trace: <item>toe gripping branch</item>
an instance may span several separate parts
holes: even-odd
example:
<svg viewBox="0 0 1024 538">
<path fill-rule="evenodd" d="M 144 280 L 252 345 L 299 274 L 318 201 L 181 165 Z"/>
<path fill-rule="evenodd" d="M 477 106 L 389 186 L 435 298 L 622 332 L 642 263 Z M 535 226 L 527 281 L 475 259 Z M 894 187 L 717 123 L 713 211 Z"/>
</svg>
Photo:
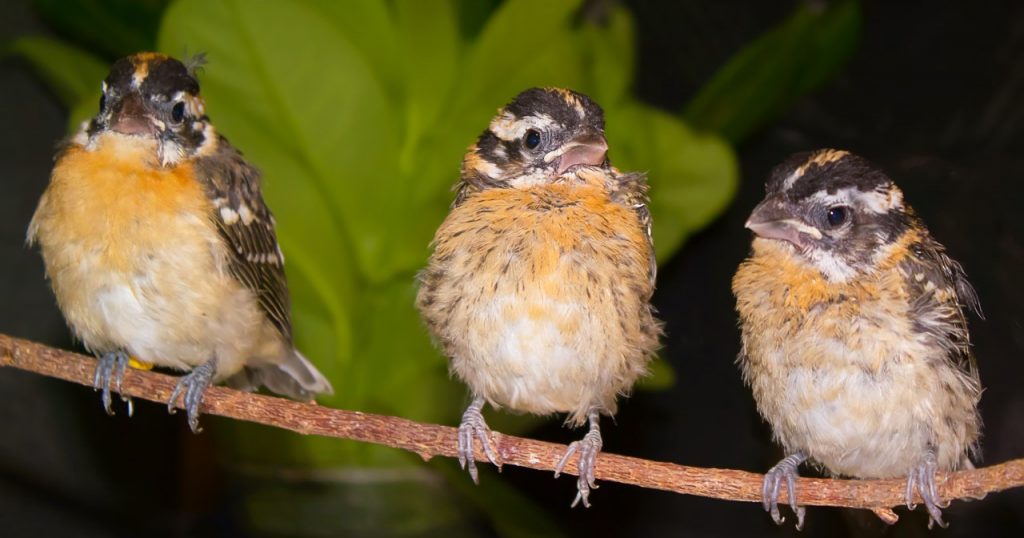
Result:
<svg viewBox="0 0 1024 538">
<path fill-rule="evenodd" d="M 915 490 L 919 493 L 928 512 L 929 516 L 928 528 L 931 529 L 935 523 L 944 529 L 948 525 L 942 520 L 941 508 L 949 507 L 949 502 L 943 503 L 938 496 L 936 482 L 936 475 L 938 467 L 934 448 L 929 448 L 928 452 L 917 466 L 911 470 L 908 476 L 905 494 L 906 506 L 911 510 L 915 509 L 917 504 L 913 502 Z"/>
<path fill-rule="evenodd" d="M 119 394 L 122 390 L 122 382 L 130 361 L 128 354 L 121 350 L 108 352 L 99 357 L 94 376 L 93 383 L 94 390 L 102 390 L 101 400 L 105 411 L 109 415 L 114 415 L 112 408 L 112 389 L 116 389 Z M 131 398 L 121 394 L 121 400 L 127 403 L 128 415 L 130 418 L 134 412 Z"/>
<path fill-rule="evenodd" d="M 589 430 L 582 440 L 576 441 L 570 444 L 567 450 L 556 466 L 554 474 L 557 479 L 573 454 L 579 452 L 577 488 L 577 494 L 571 506 L 575 508 L 581 501 L 585 507 L 590 508 L 589 497 L 590 491 L 597 488 L 595 475 L 596 459 L 602 448 L 603 443 L 599 425 L 599 411 L 591 410 L 588 415 L 589 425 Z"/>
<path fill-rule="evenodd" d="M 458 458 L 461 468 L 467 469 L 474 483 L 479 484 L 478 472 L 475 461 L 474 448 L 474 438 L 478 439 L 481 444 L 485 454 L 489 461 L 501 470 L 502 462 L 498 455 L 492 438 L 492 434 L 483 417 L 481 411 L 485 402 L 483 397 L 476 397 L 464 413 L 458 431 Z"/>
<path fill-rule="evenodd" d="M 800 530 L 803 526 L 806 509 L 797 504 L 795 482 L 798 475 L 797 471 L 800 464 L 807 460 L 808 456 L 802 452 L 797 452 L 787 456 L 765 474 L 762 487 L 762 504 L 765 510 L 769 512 L 774 522 L 780 525 L 786 520 L 780 514 L 778 506 L 778 497 L 782 480 L 786 480 L 789 503 L 797 518 L 796 530 Z"/>
<path fill-rule="evenodd" d="M 167 403 L 169 413 L 176 413 L 175 404 L 179 395 L 183 393 L 182 400 L 182 407 L 186 410 L 189 426 L 194 433 L 199 433 L 201 429 L 198 424 L 199 414 L 199 408 L 205 391 L 211 385 L 216 369 L 217 362 L 215 357 L 197 367 L 190 373 L 180 378 Z"/>
</svg>

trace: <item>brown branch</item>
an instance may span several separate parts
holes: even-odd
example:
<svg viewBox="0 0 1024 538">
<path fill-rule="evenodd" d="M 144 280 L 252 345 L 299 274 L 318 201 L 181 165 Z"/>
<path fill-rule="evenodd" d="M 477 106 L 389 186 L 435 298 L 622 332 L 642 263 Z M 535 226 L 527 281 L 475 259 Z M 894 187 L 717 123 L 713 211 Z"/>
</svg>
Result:
<svg viewBox="0 0 1024 538">
<path fill-rule="evenodd" d="M 434 456 L 456 457 L 456 430 L 452 427 L 421 423 L 402 418 L 335 409 L 219 387 L 211 387 L 205 395 L 201 410 L 205 413 L 272 426 L 305 434 L 356 440 L 412 451 L 427 460 Z M 737 501 L 760 502 L 763 475 L 737 470 L 692 467 L 601 452 L 596 470 L 598 479 L 685 494 Z M 875 509 L 884 514 L 887 508 L 903 504 L 905 480 L 844 480 L 799 478 L 797 499 L 800 504 Z M 0 334 L 0 366 L 9 366 L 85 385 L 91 385 L 95 366 L 92 358 Z M 940 499 L 980 498 L 989 493 L 1024 486 L 1024 458 L 988 467 L 953 473 L 941 473 L 938 478 Z M 563 445 L 495 433 L 494 438 L 504 464 L 552 472 L 567 447 Z M 157 373 L 129 369 L 124 378 L 123 391 L 127 396 L 165 403 L 177 378 Z M 779 502 L 786 502 L 786 488 L 783 484 Z M 566 469 L 569 474 L 577 473 L 574 461 Z M 478 448 L 477 460 L 486 461 Z"/>
</svg>

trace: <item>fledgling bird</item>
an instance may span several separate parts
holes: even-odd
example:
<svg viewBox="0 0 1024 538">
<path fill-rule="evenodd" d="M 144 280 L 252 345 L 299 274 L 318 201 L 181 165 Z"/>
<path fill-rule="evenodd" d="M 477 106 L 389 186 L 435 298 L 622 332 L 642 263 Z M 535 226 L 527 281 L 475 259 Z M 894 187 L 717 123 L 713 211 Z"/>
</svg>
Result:
<svg viewBox="0 0 1024 538">
<path fill-rule="evenodd" d="M 960 264 L 950 258 L 903 199 L 903 193 L 886 174 L 862 158 L 843 151 L 825 150 L 793 156 L 774 170 L 766 186 L 767 196 L 754 210 L 745 226 L 755 232 L 751 255 L 740 266 L 732 281 L 742 332 L 742 351 L 737 359 L 762 416 L 770 423 L 787 456 L 766 474 L 762 501 L 776 523 L 783 522 L 776 503 L 782 479 L 787 481 L 790 502 L 802 527 L 805 509 L 796 505 L 794 483 L 799 464 L 809 459 L 834 476 L 870 479 L 907 477 L 906 504 L 913 510 L 915 494 L 920 494 L 932 522 L 944 526 L 935 481 L 936 472 L 971 468 L 982 424 L 977 409 L 982 389 L 970 346 L 965 307 L 980 313 L 979 301 Z"/>
<path fill-rule="evenodd" d="M 191 372 L 181 378 L 167 405 L 170 411 L 181 394 L 192 431 L 198 431 L 199 404 L 207 387 L 222 380 L 237 388 L 253 390 L 263 385 L 275 392 L 302 400 L 333 391 L 329 382 L 292 344 L 288 290 L 273 218 L 260 192 L 260 173 L 217 131 L 207 117 L 194 70 L 175 59 L 158 53 L 140 53 L 116 61 L 104 81 L 98 113 L 59 149 L 50 181 L 28 229 L 28 243 L 38 243 L 57 302 L 75 336 L 99 358 L 94 385 L 103 391 L 103 407 L 111 414 L 111 389 L 119 386 L 130 361 Z"/>
<path fill-rule="evenodd" d="M 473 452 L 474 439 L 478 439 L 490 461 L 500 467 L 500 461 L 481 411 L 484 404 L 535 414 L 568 413 L 567 423 L 577 427 L 589 420 L 589 433 L 571 445 L 556 467 L 556 478 L 574 453 L 580 458 L 576 500 L 589 507 L 589 491 L 595 487 L 594 464 L 602 445 L 598 416 L 615 414 L 617 396 L 626 393 L 643 373 L 658 344 L 661 329 L 649 301 L 653 292 L 656 268 L 651 240 L 645 177 L 641 174 L 624 174 L 609 165 L 602 109 L 588 97 L 570 90 L 534 88 L 524 91 L 498 113 L 464 158 L 457 194 L 449 215 L 436 233 L 428 266 L 421 272 L 417 306 L 436 340 L 449 358 L 452 372 L 468 384 L 473 398 L 459 426 L 458 447 L 461 465 L 478 481 Z"/>
</svg>

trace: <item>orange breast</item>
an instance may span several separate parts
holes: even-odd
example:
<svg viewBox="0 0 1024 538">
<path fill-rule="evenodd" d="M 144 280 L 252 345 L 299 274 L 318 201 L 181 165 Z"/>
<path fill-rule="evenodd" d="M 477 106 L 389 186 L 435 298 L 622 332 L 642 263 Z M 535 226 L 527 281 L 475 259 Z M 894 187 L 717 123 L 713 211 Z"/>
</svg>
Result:
<svg viewBox="0 0 1024 538">
<path fill-rule="evenodd" d="M 189 163 L 166 169 L 155 166 L 153 142 L 111 135 L 100 139 L 94 152 L 80 147 L 73 147 L 64 153 L 55 166 L 51 182 L 37 216 L 40 236 L 44 243 L 94 245 L 98 246 L 105 264 L 112 270 L 129 270 L 136 256 L 174 241 L 175 230 L 167 226 L 170 220 L 186 215 L 194 215 L 202 221 L 209 212 L 209 202 L 193 176 L 194 171 Z"/>
</svg>

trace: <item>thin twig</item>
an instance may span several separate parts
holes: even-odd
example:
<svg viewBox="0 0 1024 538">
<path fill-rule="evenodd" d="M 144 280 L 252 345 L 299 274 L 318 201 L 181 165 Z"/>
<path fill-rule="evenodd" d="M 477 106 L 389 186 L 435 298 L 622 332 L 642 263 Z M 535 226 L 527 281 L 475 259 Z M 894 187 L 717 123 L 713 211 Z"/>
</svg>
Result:
<svg viewBox="0 0 1024 538">
<path fill-rule="evenodd" d="M 401 418 L 336 409 L 213 386 L 205 395 L 201 409 L 205 413 L 282 428 L 304 434 L 356 440 L 412 451 L 427 460 L 435 456 L 456 457 L 456 428 L 422 423 Z M 601 452 L 598 458 L 596 473 L 598 479 L 685 494 L 737 501 L 760 502 L 763 475 L 737 470 L 692 467 Z M 799 504 L 874 509 L 883 509 L 904 504 L 905 479 L 847 480 L 800 478 L 797 482 L 797 496 Z M 96 362 L 92 358 L 0 334 L 0 366 L 9 366 L 85 385 L 91 385 Z M 939 497 L 945 499 L 981 498 L 990 493 L 1024 485 L 1024 458 L 988 467 L 938 475 Z M 567 447 L 563 445 L 495 433 L 494 438 L 504 464 L 552 472 Z M 129 396 L 159 402 L 168 400 L 177 378 L 153 372 L 129 370 L 123 379 L 123 393 Z M 570 462 L 565 472 L 576 474 L 575 462 Z M 788 502 L 784 482 L 779 502 Z M 478 446 L 477 461 L 486 461 Z"/>
</svg>

